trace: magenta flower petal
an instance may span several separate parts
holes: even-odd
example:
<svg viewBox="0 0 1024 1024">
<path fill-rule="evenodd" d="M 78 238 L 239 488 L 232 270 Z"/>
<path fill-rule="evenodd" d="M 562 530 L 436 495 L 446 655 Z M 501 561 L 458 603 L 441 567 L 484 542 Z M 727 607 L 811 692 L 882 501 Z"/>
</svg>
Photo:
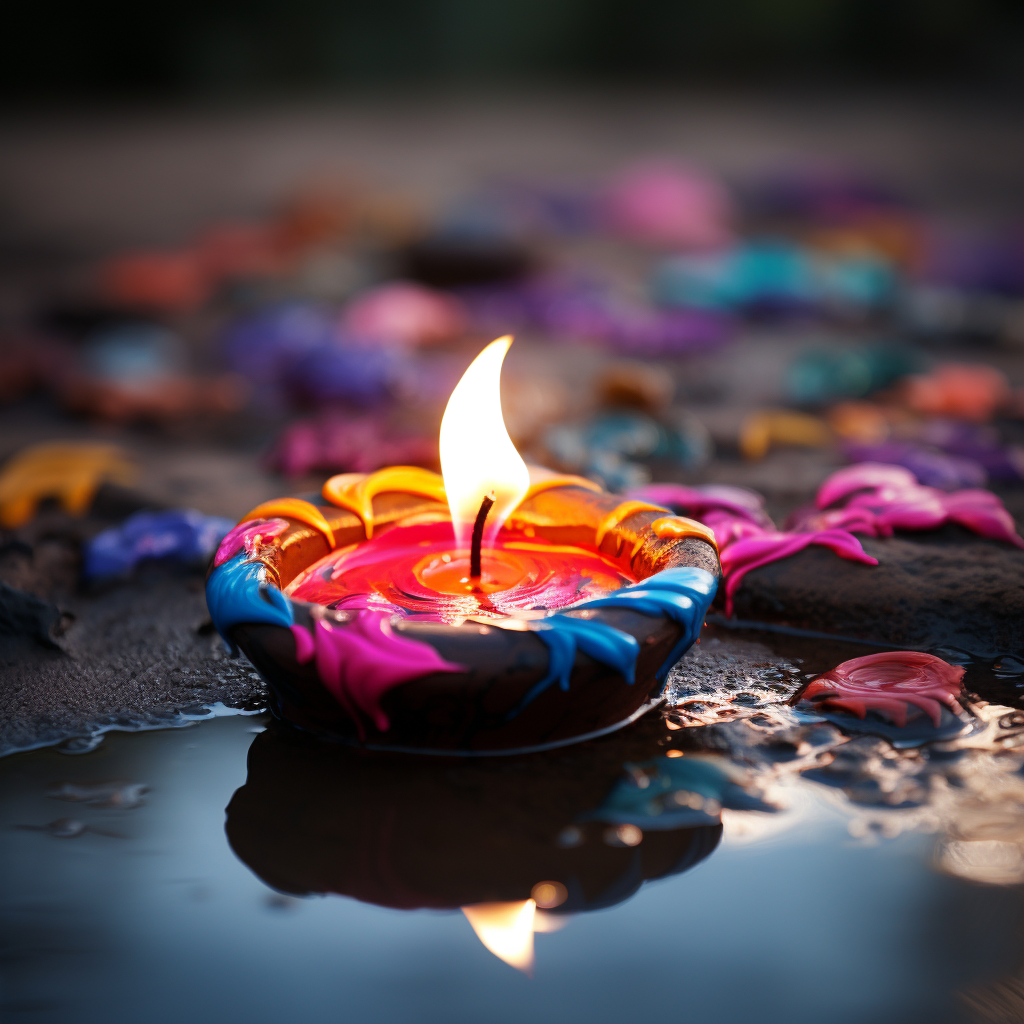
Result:
<svg viewBox="0 0 1024 1024">
<path fill-rule="evenodd" d="M 964 490 L 947 495 L 942 498 L 946 515 L 950 521 L 955 522 L 987 538 L 1004 541 L 1024 549 L 1024 541 L 1017 533 L 1013 518 L 997 496 L 988 491 L 976 490 Z"/>
<path fill-rule="evenodd" d="M 826 525 L 858 530 L 880 536 L 891 536 L 894 530 L 914 531 L 935 529 L 947 522 L 955 522 L 982 536 L 1024 547 L 1024 542 L 1016 532 L 1014 521 L 997 496 L 986 490 L 968 489 L 950 493 L 919 485 L 909 472 L 900 467 L 871 463 L 864 463 L 835 472 L 827 479 L 818 491 L 816 506 L 823 512 L 801 515 L 797 520 L 797 529 L 808 530 Z M 842 508 L 833 508 L 838 503 L 842 503 Z"/>
<path fill-rule="evenodd" d="M 827 478 L 817 493 L 816 504 L 819 509 L 825 509 L 860 491 L 896 491 L 911 487 L 916 489 L 919 485 L 914 475 L 902 467 L 886 464 L 866 462 L 858 464 L 836 471 Z"/>
<path fill-rule="evenodd" d="M 876 521 L 882 529 L 882 535 L 889 536 L 895 530 L 917 531 L 934 529 L 942 525 L 948 518 L 942 502 L 929 495 L 915 501 L 912 496 L 905 500 L 898 500 L 875 510 Z"/>
<path fill-rule="evenodd" d="M 841 557 L 870 565 L 878 565 L 878 560 L 864 552 L 859 540 L 851 534 L 842 530 L 833 529 L 810 533 L 766 533 L 758 537 L 752 537 L 732 543 L 721 554 L 721 561 L 726 581 L 726 615 L 732 615 L 734 595 L 746 573 L 752 570 L 790 556 L 812 544 L 828 547 Z"/>
<path fill-rule="evenodd" d="M 296 659 L 299 664 L 305 664 L 312 660 L 315 655 L 315 644 L 311 635 L 304 627 L 293 625 L 289 628 L 294 636 L 296 647 Z"/>
<path fill-rule="evenodd" d="M 958 701 L 964 669 L 947 663 L 935 656 L 913 651 L 897 651 L 871 655 L 847 661 L 812 681 L 803 693 L 802 698 L 851 711 L 863 719 L 868 710 L 885 711 L 902 727 L 906 721 L 906 704 L 916 706 L 928 714 L 937 728 L 941 722 L 941 704 L 958 715 L 962 710 Z"/>
</svg>

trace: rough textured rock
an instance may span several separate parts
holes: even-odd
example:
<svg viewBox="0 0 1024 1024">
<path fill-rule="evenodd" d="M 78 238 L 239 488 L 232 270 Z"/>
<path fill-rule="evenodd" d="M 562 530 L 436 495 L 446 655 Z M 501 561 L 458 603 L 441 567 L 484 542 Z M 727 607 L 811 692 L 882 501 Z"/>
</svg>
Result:
<svg viewBox="0 0 1024 1024">
<path fill-rule="evenodd" d="M 1024 654 L 1024 551 L 1005 544 L 979 538 L 954 525 L 940 530 L 881 539 L 862 538 L 865 551 L 879 559 L 879 566 L 868 566 L 844 560 L 823 548 L 810 547 L 794 556 L 748 573 L 735 597 L 736 620 L 792 627 L 912 649 L 954 648 L 982 658 Z"/>
<path fill-rule="evenodd" d="M 61 620 L 61 613 L 55 606 L 30 593 L 15 589 L 4 583 L 0 583 L 0 637 L 7 642 L 13 639 L 34 641 L 45 646 L 52 643 L 51 632 Z"/>
<path fill-rule="evenodd" d="M 0 549 L 0 613 L 10 628 L 0 628 L 0 754 L 69 740 L 81 748 L 108 729 L 132 729 L 180 724 L 205 714 L 205 705 L 261 706 L 264 692 L 260 679 L 245 658 L 230 659 L 221 639 L 209 627 L 201 574 L 154 562 L 139 569 L 130 580 L 85 593 L 76 586 L 80 547 L 74 532 L 87 528 L 87 521 L 75 521 L 43 532 L 37 523 L 34 545 L 14 539 Z"/>
</svg>

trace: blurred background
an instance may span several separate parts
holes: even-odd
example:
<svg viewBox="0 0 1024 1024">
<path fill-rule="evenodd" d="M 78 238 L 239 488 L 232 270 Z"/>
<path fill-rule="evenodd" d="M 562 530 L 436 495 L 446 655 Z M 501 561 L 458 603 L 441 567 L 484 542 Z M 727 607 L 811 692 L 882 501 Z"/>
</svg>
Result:
<svg viewBox="0 0 1024 1024">
<path fill-rule="evenodd" d="M 182 4 L 165 13 L 122 4 L 22 6 L 9 16 L 0 64 L 0 393 L 4 457 L 45 440 L 115 441 L 134 464 L 144 498 L 235 518 L 262 496 L 317 487 L 326 474 L 406 461 L 436 466 L 436 427 L 447 395 L 475 350 L 501 332 L 518 334 L 505 374 L 506 418 L 527 456 L 624 490 L 653 479 L 744 484 L 764 491 L 775 514 L 790 512 L 831 468 L 878 454 L 919 468 L 929 484 L 1010 486 L 1018 480 L 1024 305 L 1024 133 L 1020 132 L 1024 15 L 1014 3 L 855 3 L 842 0 L 734 0 L 720 5 L 556 3 L 291 4 Z"/>
<path fill-rule="evenodd" d="M 714 5 L 645 0 L 628 7 L 600 0 L 563 0 L 471 3 L 466 0 L 398 0 L 382 5 L 304 0 L 300 3 L 183 3 L 161 13 L 125 3 L 25 5 L 10 13 L 5 28 L 3 82 L 14 96 L 52 98 L 241 95 L 290 91 L 502 84 L 745 83 L 759 88 L 767 81 L 799 81 L 804 75 L 834 81 L 949 82 L 1020 87 L 1023 17 L 1019 6 L 1007 0 L 944 0 L 940 4 L 913 0 L 732 0 Z"/>
<path fill-rule="evenodd" d="M 1018 768 L 1001 752 L 1002 779 L 981 757 L 930 792 L 991 799 L 999 813 L 905 801 L 890 761 L 870 753 L 848 790 L 794 791 L 782 826 L 731 824 L 704 873 L 642 893 L 618 914 L 580 915 L 534 987 L 481 948 L 460 915 L 400 914 L 347 900 L 301 901 L 265 888 L 224 843 L 223 808 L 244 779 L 251 718 L 100 742 L 104 730 L 148 728 L 263 706 L 261 683 L 244 659 L 228 660 L 208 618 L 201 577 L 222 536 L 252 507 L 285 493 L 315 497 L 327 476 L 407 463 L 437 469 L 437 432 L 447 397 L 472 358 L 497 335 L 516 334 L 502 377 L 504 420 L 525 457 L 624 492 L 655 482 L 744 486 L 759 529 L 783 528 L 833 471 L 864 461 L 897 465 L 937 492 L 989 488 L 1020 522 L 1024 508 L 1024 6 L 1004 0 L 632 0 L 386 0 L 376 3 L 182 1 L 173 5 L 20 3 L 5 12 L 0 41 L 0 598 L 0 631 L 22 643 L 19 685 L 0 688 L 0 751 L 58 744 L 81 759 L 42 750 L 5 759 L 4 833 L 19 852 L 5 905 L 13 1012 L 34 1019 L 98 1020 L 146 1000 L 150 1019 L 179 1019 L 199 1004 L 266 1015 L 351 1005 L 439 1020 L 579 1018 L 662 1019 L 685 999 L 723 1020 L 847 1021 L 956 1020 L 966 991 L 987 1020 L 1020 1020 L 1024 1000 L 1012 904 L 1024 878 Z M 712 661 L 707 678 L 744 673 L 749 660 L 777 681 L 727 698 L 787 700 L 809 668 L 795 655 L 784 686 L 771 650 L 757 642 L 739 664 Z M 1024 663 L 1008 656 L 998 667 L 1016 708 Z M 53 798 L 96 805 L 55 821 Z M 809 958 L 807 936 L 828 935 L 832 956 Z M 390 796 L 372 790 L 366 804 L 391 815 Z M 802 740 L 794 773 L 816 763 Z"/>
</svg>

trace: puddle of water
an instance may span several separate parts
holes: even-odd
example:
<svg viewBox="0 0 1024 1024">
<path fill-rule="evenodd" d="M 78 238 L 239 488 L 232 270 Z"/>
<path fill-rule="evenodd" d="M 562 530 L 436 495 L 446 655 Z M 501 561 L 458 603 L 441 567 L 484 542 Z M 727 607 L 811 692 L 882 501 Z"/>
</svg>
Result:
<svg viewBox="0 0 1024 1024">
<path fill-rule="evenodd" d="M 219 701 L 189 707 L 170 713 L 148 718 L 136 718 L 113 722 L 98 722 L 81 735 L 68 738 L 54 747 L 60 753 L 74 755 L 89 753 L 96 750 L 104 741 L 107 735 L 113 732 L 139 732 L 154 730 L 188 728 L 200 722 L 219 717 L 260 715 L 265 711 L 265 705 L 254 703 L 250 706 L 232 706 Z"/>
<path fill-rule="evenodd" d="M 679 733 L 642 723 L 634 732 L 537 759 L 433 765 L 312 747 L 261 720 L 234 717 L 210 721 L 194 729 L 110 735 L 100 748 L 75 759 L 45 749 L 0 760 L 0 840 L 3 846 L 3 1019 L 31 1021 L 369 1019 L 376 1021 L 659 1021 L 691 1016 L 723 1021 L 969 1021 L 974 1006 L 1009 986 L 1024 962 L 1019 926 L 1024 895 L 1018 886 L 980 885 L 936 869 L 936 837 L 909 827 L 890 840 L 877 830 L 858 840 L 850 835 L 851 809 L 842 791 L 790 773 L 777 779 L 770 797 L 783 811 L 743 803 L 744 778 L 718 783 L 723 833 L 690 801 L 725 762 L 666 756 Z M 560 870 L 574 870 L 562 910 L 536 911 L 532 979 L 488 951 L 459 905 L 528 899 L 536 875 Z M 687 794 L 671 811 L 698 816 L 652 826 L 631 788 L 660 795 Z M 626 804 L 642 817 L 641 841 L 620 822 Z M 990 837 L 993 858 L 1008 863 L 1006 838 Z M 954 859 L 965 851 L 946 843 L 942 856 Z"/>
</svg>

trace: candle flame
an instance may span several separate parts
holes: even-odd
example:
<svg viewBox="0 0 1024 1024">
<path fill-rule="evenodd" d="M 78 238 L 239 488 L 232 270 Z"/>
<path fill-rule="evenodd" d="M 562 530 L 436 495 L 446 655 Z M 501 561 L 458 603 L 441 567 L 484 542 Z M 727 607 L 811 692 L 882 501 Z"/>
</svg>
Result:
<svg viewBox="0 0 1024 1024">
<path fill-rule="evenodd" d="M 504 336 L 489 344 L 473 361 L 453 391 L 442 419 L 439 444 L 442 473 L 458 548 L 469 548 L 475 518 L 485 497 L 493 496 L 494 504 L 487 518 L 483 536 L 484 546 L 491 546 L 500 527 L 526 494 L 530 483 L 528 468 L 509 437 L 502 417 L 500 394 L 500 373 L 504 358 L 512 342 L 512 336 Z"/>
<path fill-rule="evenodd" d="M 524 901 L 489 903 L 466 906 L 461 909 L 480 940 L 486 948 L 511 966 L 531 976 L 534 964 L 534 922 L 537 904 L 532 898 Z"/>
</svg>

